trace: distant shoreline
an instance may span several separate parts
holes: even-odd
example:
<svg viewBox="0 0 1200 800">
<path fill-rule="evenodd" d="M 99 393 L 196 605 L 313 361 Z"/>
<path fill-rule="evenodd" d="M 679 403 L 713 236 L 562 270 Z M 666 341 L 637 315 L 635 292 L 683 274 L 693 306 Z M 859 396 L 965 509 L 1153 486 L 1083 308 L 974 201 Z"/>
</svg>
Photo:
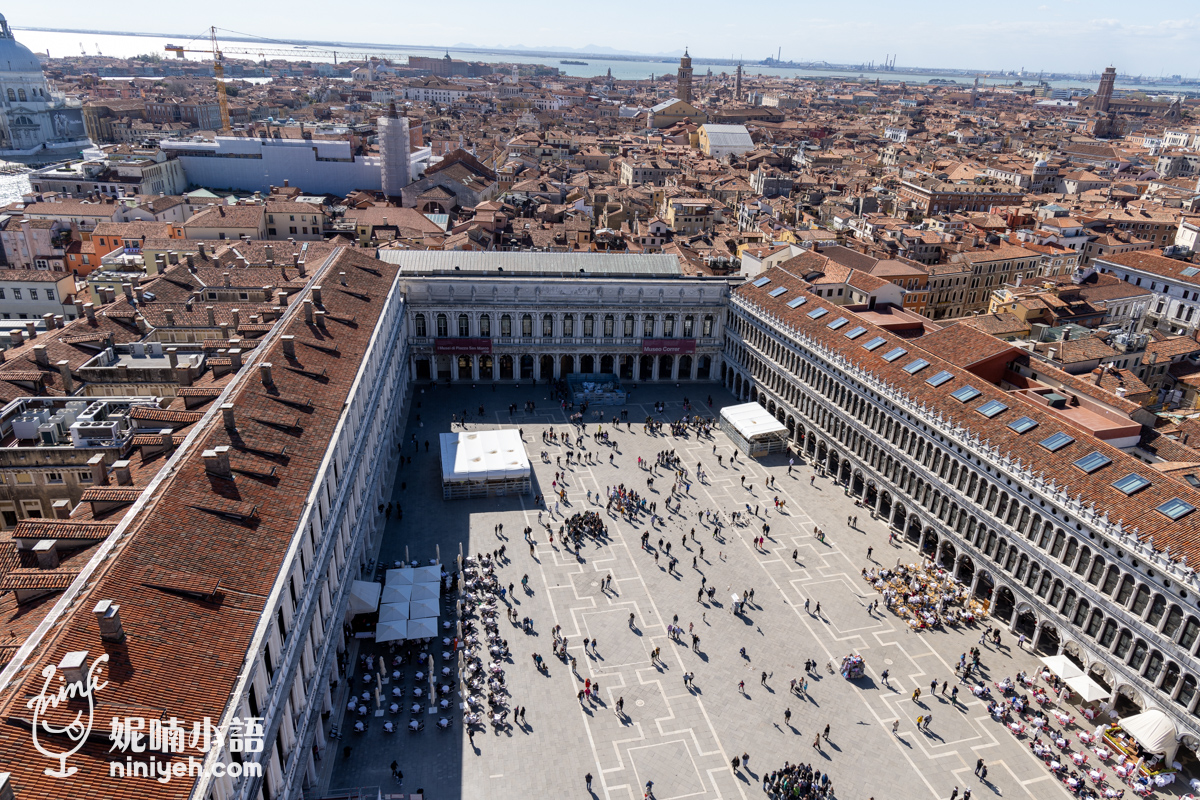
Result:
<svg viewBox="0 0 1200 800">
<path fill-rule="evenodd" d="M 584 59 L 671 64 L 678 62 L 676 57 L 628 54 L 588 53 L 569 51 L 541 50 L 510 50 L 490 48 L 446 47 L 421 44 L 390 44 L 294 39 L 267 39 L 223 34 L 220 39 L 233 42 L 271 43 L 277 45 L 310 47 L 315 46 L 329 49 L 352 48 L 394 50 L 401 54 L 405 49 L 447 50 L 484 55 Z M 849 76 L 860 72 L 885 73 L 897 76 L 895 80 L 903 80 L 904 75 L 939 75 L 965 77 L 987 75 L 992 80 L 1001 79 L 1009 82 L 1017 79 L 1003 74 L 1004 70 L 919 67 L 897 67 L 885 71 L 863 64 L 830 64 L 826 62 L 803 63 L 797 62 L 775 63 L 764 61 L 742 62 L 744 67 L 756 67 L 811 70 Z M 195 40 L 195 33 L 141 32 L 27 26 L 13 29 L 39 32 L 177 39 L 181 42 Z M 1098 75 L 1077 73 L 1048 73 L 1027 73 L 1024 80 L 1034 83 L 1041 79 L 1092 82 L 1098 80 Z M 707 58 L 692 56 L 693 65 L 733 67 L 740 62 L 734 59 Z"/>
</svg>

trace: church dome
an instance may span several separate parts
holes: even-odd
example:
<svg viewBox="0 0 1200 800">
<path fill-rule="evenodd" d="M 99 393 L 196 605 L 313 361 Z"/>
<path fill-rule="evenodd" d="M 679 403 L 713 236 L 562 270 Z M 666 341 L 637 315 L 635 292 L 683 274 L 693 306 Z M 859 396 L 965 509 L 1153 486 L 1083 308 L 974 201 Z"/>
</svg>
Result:
<svg viewBox="0 0 1200 800">
<path fill-rule="evenodd" d="M 39 60 L 31 50 L 14 39 L 6 19 L 0 14 L 0 73 L 42 73 L 42 66 Z"/>
</svg>

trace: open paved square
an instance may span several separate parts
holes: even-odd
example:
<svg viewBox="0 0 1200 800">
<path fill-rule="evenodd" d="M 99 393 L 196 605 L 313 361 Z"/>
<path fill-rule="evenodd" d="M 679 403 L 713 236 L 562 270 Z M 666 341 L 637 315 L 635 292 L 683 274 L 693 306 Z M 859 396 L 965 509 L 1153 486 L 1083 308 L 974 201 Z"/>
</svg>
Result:
<svg viewBox="0 0 1200 800">
<path fill-rule="evenodd" d="M 507 550 L 500 578 L 517 586 L 510 600 L 520 617 L 534 618 L 533 634 L 501 620 L 513 654 L 506 671 L 512 707 L 526 706 L 526 720 L 499 732 L 479 730 L 470 742 L 457 713 L 453 729 L 387 734 L 374 718 L 365 734 L 347 734 L 326 750 L 321 797 L 348 787 L 380 787 L 385 797 L 423 789 L 429 799 L 589 797 L 584 775 L 593 775 L 590 797 L 639 799 L 648 780 L 657 798 L 746 798 L 760 796 L 762 775 L 789 762 L 808 762 L 831 775 L 838 799 L 947 798 L 954 786 L 985 796 L 1045 798 L 1069 796 L 1020 740 L 989 718 L 982 703 L 963 690 L 956 701 L 929 691 L 932 680 L 955 682 L 952 665 L 981 636 L 979 627 L 915 634 L 889 613 L 868 613 L 867 604 L 879 596 L 859 577 L 871 546 L 877 566 L 919 560 L 910 545 L 889 544 L 885 523 L 868 518 L 838 486 L 799 463 L 789 477 L 787 456 L 731 462 L 732 443 L 723 435 L 676 437 L 642 431 L 647 415 L 665 421 L 681 417 L 685 395 L 707 417 L 734 399 L 715 385 L 638 386 L 626 407 L 630 425 L 609 422 L 622 408 L 591 408 L 579 453 L 595 453 L 593 464 L 558 464 L 568 447 L 541 441 L 546 427 L 577 432 L 545 387 L 440 387 L 418 391 L 405 437 L 412 460 L 398 473 L 393 498 L 404 514 L 391 516 L 379 559 L 386 564 L 408 557 L 428 563 L 438 549 L 446 565 L 459 554 Z M 553 519 L 527 496 L 442 501 L 437 436 L 469 409 L 468 427 L 520 426 L 535 473 L 534 492 L 548 494 L 556 472 L 564 472 L 569 504 Z M 547 537 L 538 517 L 558 528 L 566 514 L 605 508 L 593 498 L 619 483 L 643 493 L 663 511 L 673 475 L 639 468 L 636 460 L 674 449 L 694 477 L 698 462 L 709 477 L 692 483 L 680 510 L 658 526 L 607 515 L 608 541 L 584 544 L 578 557 Z M 995 681 L 1037 664 L 1006 632 L 1002 647 L 983 646 L 984 675 Z M 868 674 L 853 683 L 825 669 L 852 651 L 864 655 Z M 699 516 L 703 510 L 740 511 L 749 522 L 725 528 L 722 540 Z M 568 638 L 576 669 L 551 656 L 554 625 Z M 352 725 L 342 681 L 327 725 Z M 617 444 L 613 449 L 593 442 L 596 409 Z M 666 556 L 655 560 L 660 536 L 672 545 L 679 575 L 668 573 Z M 599 685 L 599 699 L 581 704 L 575 697 L 586 678 Z M 676 614 L 678 625 L 699 635 L 698 645 L 666 635 Z M 732 615 L 730 598 L 755 590 L 743 615 Z M 804 696 L 790 693 L 789 682 L 806 677 L 811 685 Z M 510 415 L 507 406 L 531 400 L 537 411 Z M 530 657 L 535 651 L 547 658 L 549 673 L 537 673 Z M 696 600 L 702 581 L 716 590 L 713 602 Z M 989 765 L 986 783 L 972 775 L 979 757 Z M 405 775 L 402 788 L 389 774 L 393 759 Z M 357 639 L 350 655 L 378 649 Z M 933 714 L 928 730 L 917 730 L 916 717 Z M 730 759 L 746 755 L 749 763 L 735 772 Z M 765 549 L 751 544 L 770 525 Z M 520 534 L 527 525 L 534 528 L 532 548 Z M 640 548 L 639 536 L 649 530 L 650 550 Z M 787 502 L 783 514 L 773 510 L 775 496 Z M 666 402 L 666 413 L 652 415 L 655 401 Z M 584 637 L 597 641 L 595 652 L 583 650 Z M 814 524 L 827 533 L 824 543 L 813 537 Z M 600 581 L 610 574 L 613 588 L 603 591 Z M 830 739 L 813 744 L 828 724 Z M 820 666 L 805 677 L 807 658 Z M 443 620 L 454 608 L 443 603 Z"/>
</svg>

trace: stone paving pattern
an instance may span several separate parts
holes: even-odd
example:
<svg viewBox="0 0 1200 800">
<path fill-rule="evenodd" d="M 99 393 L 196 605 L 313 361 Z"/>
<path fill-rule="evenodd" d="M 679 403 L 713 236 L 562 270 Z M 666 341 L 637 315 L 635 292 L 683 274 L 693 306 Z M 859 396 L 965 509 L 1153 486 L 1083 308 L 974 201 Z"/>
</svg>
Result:
<svg viewBox="0 0 1200 800">
<path fill-rule="evenodd" d="M 536 476 L 534 491 L 547 493 L 565 446 L 541 444 L 543 428 L 567 429 L 567 417 L 544 386 L 418 389 L 405 438 L 423 443 L 395 480 L 394 498 L 405 514 L 389 521 L 379 560 L 388 564 L 406 555 L 426 563 L 438 547 L 447 564 L 463 549 L 471 553 L 508 546 L 502 580 L 518 585 L 513 604 L 536 622 L 533 636 L 513 626 L 507 635 L 513 655 L 507 674 L 513 705 L 526 705 L 528 722 L 499 733 L 479 731 L 470 745 L 461 724 L 442 732 L 431 723 L 420 733 L 385 734 L 376 719 L 368 732 L 331 743 L 323 766 L 323 789 L 376 786 L 396 796 L 422 788 L 429 799 L 587 797 L 584 774 L 594 775 L 591 797 L 639 798 L 648 779 L 658 799 L 761 797 L 761 775 L 786 761 L 806 761 L 831 774 L 838 799 L 947 798 L 953 786 L 971 787 L 975 797 L 1069 797 L 1022 741 L 988 718 L 983 704 L 963 689 L 957 706 L 929 692 L 930 681 L 953 680 L 952 665 L 980 637 L 980 628 L 913 634 L 889 612 L 868 613 L 865 605 L 879 596 L 859 577 L 870 545 L 877 564 L 915 563 L 919 557 L 909 544 L 889 544 L 885 523 L 869 519 L 843 489 L 799 463 L 789 478 L 786 456 L 729 464 L 733 445 L 719 430 L 709 439 L 645 434 L 641 424 L 656 400 L 668 403 L 662 421 L 680 417 L 685 395 L 707 416 L 736 400 L 715 383 L 681 387 L 643 386 L 633 391 L 628 406 L 631 428 L 609 425 L 617 407 L 592 407 L 583 448 L 599 453 L 596 465 L 566 467 L 570 513 L 589 507 L 584 495 L 620 483 L 645 493 L 647 473 L 635 461 L 673 447 L 694 475 L 699 460 L 710 478 L 693 484 L 682 510 L 659 529 L 608 517 L 610 542 L 583 546 L 580 560 L 545 536 L 532 496 L 442 501 L 437 434 L 450 428 L 450 414 L 470 410 L 469 429 L 510 425 L 507 404 L 535 401 L 535 413 L 517 412 L 511 423 L 522 428 Z M 1037 664 L 1006 631 L 1002 647 L 983 646 L 984 675 L 996 680 Z M 723 544 L 696 515 L 703 508 L 745 511 L 746 502 L 759 513 L 744 527 L 726 528 Z M 666 535 L 680 561 L 676 577 L 639 546 L 639 535 L 650 528 L 652 549 Z M 853 651 L 865 656 L 867 676 L 851 683 L 824 667 Z M 560 624 L 578 664 L 578 675 L 551 654 L 554 624 Z M 698 652 L 666 635 L 673 614 L 701 635 Z M 615 465 L 608 465 L 609 448 L 592 442 L 595 409 L 617 441 Z M 789 684 L 810 657 L 817 662 L 806 698 L 789 694 Z M 600 683 L 600 700 L 580 706 L 575 697 L 585 677 Z M 756 595 L 743 616 L 731 615 L 730 594 L 753 588 Z M 673 477 L 661 469 L 650 497 L 662 509 Z M 718 589 L 713 603 L 695 601 L 702 574 Z M 771 528 L 764 552 L 750 542 L 765 521 Z M 530 655 L 536 650 L 548 660 L 549 677 L 536 672 Z M 705 555 L 691 568 L 700 545 L 680 540 L 693 526 Z M 990 766 L 986 784 L 972 776 L 978 757 Z M 342 725 L 344 683 L 329 722 Z M 532 556 L 520 532 L 532 524 L 537 551 Z M 389 776 L 393 758 L 405 774 L 402 789 Z M 828 724 L 831 738 L 815 751 L 812 740 Z M 734 773 L 730 760 L 748 752 L 749 765 Z M 916 729 L 918 714 L 934 715 L 928 730 Z M 596 654 L 583 651 L 583 637 L 598 639 Z M 785 514 L 772 510 L 774 495 L 786 500 Z M 599 581 L 611 573 L 613 590 L 602 593 Z M 614 713 L 616 698 L 624 697 L 624 719 Z M 814 523 L 827 533 L 824 543 L 812 536 Z M 528 573 L 531 591 L 522 594 L 519 578 Z M 662 663 L 651 663 L 652 648 L 662 647 Z M 694 689 L 684 685 L 683 674 L 695 672 Z M 889 688 L 879 682 L 882 670 L 890 670 Z M 910 694 L 919 685 L 924 695 L 914 704 Z M 475 413 L 484 404 L 486 424 Z M 855 530 L 846 522 L 859 513 Z"/>
</svg>

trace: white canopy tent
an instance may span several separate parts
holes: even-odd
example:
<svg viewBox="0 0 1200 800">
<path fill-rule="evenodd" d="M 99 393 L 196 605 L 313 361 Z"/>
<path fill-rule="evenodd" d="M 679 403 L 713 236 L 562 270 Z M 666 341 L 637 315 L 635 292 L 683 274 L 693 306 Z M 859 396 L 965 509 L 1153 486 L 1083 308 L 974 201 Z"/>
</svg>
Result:
<svg viewBox="0 0 1200 800">
<path fill-rule="evenodd" d="M 414 619 L 428 617 L 437 617 L 439 614 L 439 606 L 438 602 L 435 598 L 434 600 L 415 600 L 410 603 L 408 617 Z"/>
<path fill-rule="evenodd" d="M 431 583 L 436 584 L 440 582 L 441 578 L 441 568 L 438 564 L 416 568 L 413 572 L 413 584 Z"/>
<path fill-rule="evenodd" d="M 529 493 L 531 470 L 519 429 L 490 430 L 440 434 L 443 492 L 445 499 L 469 497 L 501 495 L 509 493 Z"/>
<path fill-rule="evenodd" d="M 379 607 L 379 623 L 397 620 L 403 620 L 407 621 L 410 615 L 410 604 L 407 602 L 399 602 L 395 603 L 385 603 Z"/>
<path fill-rule="evenodd" d="M 376 630 L 375 640 L 380 643 L 389 641 L 402 640 L 408 638 L 408 621 L 402 620 L 392 620 L 385 622 L 381 622 L 377 625 Z"/>
<path fill-rule="evenodd" d="M 1084 675 L 1083 669 L 1081 669 L 1065 655 L 1056 655 L 1050 656 L 1042 657 L 1042 662 L 1061 679 L 1066 680 L 1075 677 Z"/>
<path fill-rule="evenodd" d="M 773 452 L 780 452 L 787 447 L 787 427 L 777 420 L 761 405 L 755 402 L 721 408 L 720 417 L 721 428 L 750 456 L 764 455 Z"/>
<path fill-rule="evenodd" d="M 1173 762 L 1179 743 L 1177 739 L 1178 733 L 1173 723 L 1165 713 L 1157 709 L 1151 709 L 1142 713 L 1122 719 L 1119 723 L 1120 727 L 1144 749 L 1149 752 L 1162 755 L 1166 763 Z"/>
<path fill-rule="evenodd" d="M 1091 678 L 1085 675 L 1070 676 L 1064 679 L 1068 686 L 1081 697 L 1083 702 L 1092 702 L 1107 699 L 1112 694 Z"/>
<path fill-rule="evenodd" d="M 365 581 L 354 581 L 351 586 L 348 609 L 348 615 L 353 616 L 358 614 L 374 612 L 378 608 L 382 586 L 378 583 Z"/>
<path fill-rule="evenodd" d="M 396 586 L 411 585 L 414 583 L 414 569 L 410 567 L 391 569 L 387 570 L 385 576 L 385 581 L 387 585 L 398 585 Z"/>
<path fill-rule="evenodd" d="M 427 618 L 413 619 L 408 620 L 408 626 L 407 637 L 411 639 L 428 638 L 436 637 L 438 634 L 438 623 L 436 618 L 432 617 Z"/>
<path fill-rule="evenodd" d="M 429 600 L 437 600 L 439 596 L 439 584 L 417 584 L 411 587 L 410 601 Z"/>
<path fill-rule="evenodd" d="M 385 604 L 402 602 L 406 603 L 411 599 L 412 585 L 385 585 L 382 592 L 381 602 Z"/>
</svg>

